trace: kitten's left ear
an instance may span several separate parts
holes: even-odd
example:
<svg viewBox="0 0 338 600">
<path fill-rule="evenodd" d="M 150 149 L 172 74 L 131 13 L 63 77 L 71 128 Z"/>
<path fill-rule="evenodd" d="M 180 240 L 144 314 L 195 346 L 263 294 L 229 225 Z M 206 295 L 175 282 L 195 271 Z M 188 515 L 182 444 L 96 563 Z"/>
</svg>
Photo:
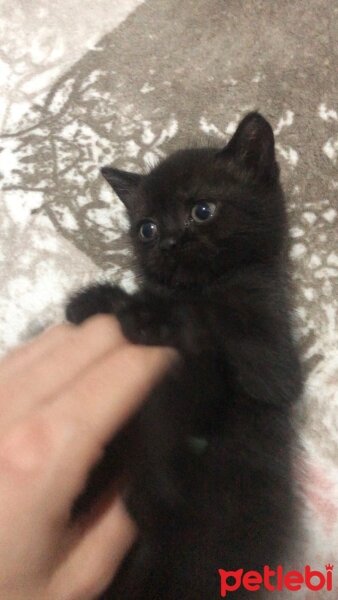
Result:
<svg viewBox="0 0 338 600">
<path fill-rule="evenodd" d="M 136 173 L 124 171 L 107 166 L 100 169 L 102 174 L 125 205 L 128 211 L 133 209 L 133 199 L 135 196 L 133 193 L 139 184 L 142 177 L 143 176 Z"/>
<path fill-rule="evenodd" d="M 275 158 L 274 137 L 272 129 L 270 125 L 264 117 L 257 112 L 251 112 L 240 123 L 232 138 L 221 153 L 224 156 L 228 156 L 242 168 L 246 169 L 253 176 L 255 180 L 270 180 L 278 176 L 279 169 Z"/>
</svg>

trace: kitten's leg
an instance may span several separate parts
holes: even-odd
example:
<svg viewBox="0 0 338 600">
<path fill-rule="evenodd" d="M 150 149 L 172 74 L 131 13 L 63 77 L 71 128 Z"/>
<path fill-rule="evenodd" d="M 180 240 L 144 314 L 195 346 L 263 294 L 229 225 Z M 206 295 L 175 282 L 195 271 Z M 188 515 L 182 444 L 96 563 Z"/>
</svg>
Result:
<svg viewBox="0 0 338 600">
<path fill-rule="evenodd" d="M 135 343 L 149 345 L 177 345 L 174 323 L 172 317 L 172 307 L 171 302 L 164 298 L 141 291 L 130 297 L 130 302 L 121 307 L 117 314 L 119 320 L 123 331 L 126 337 L 131 341 Z"/>
<path fill-rule="evenodd" d="M 131 296 L 119 287 L 108 284 L 102 284 L 93 286 L 81 291 L 71 299 L 66 309 L 66 318 L 71 322 L 78 324 L 97 313 L 114 314 L 119 319 L 124 333 L 131 342 L 143 344 L 170 345 L 173 340 L 173 327 L 170 322 L 171 308 L 170 304 L 163 299 L 151 294 L 147 294 L 142 291 Z"/>
<path fill-rule="evenodd" d="M 182 351 L 192 354 L 198 353 L 201 347 L 202 339 L 207 334 L 210 338 L 203 321 L 199 319 L 199 314 L 171 296 L 156 293 L 151 290 L 144 289 L 129 297 L 130 302 L 123 305 L 120 310 L 116 313 L 120 321 L 123 331 L 127 338 L 136 343 L 154 345 L 163 345 L 172 346 Z"/>
<path fill-rule="evenodd" d="M 117 286 L 113 286 L 109 284 L 97 284 L 81 291 L 74 295 L 69 302 L 66 308 L 66 316 L 67 320 L 75 324 L 79 324 L 90 317 L 96 314 L 118 314 L 130 301 L 131 297 L 123 290 Z"/>
<path fill-rule="evenodd" d="M 120 288 L 109 284 L 98 284 L 81 291 L 71 299 L 66 309 L 66 316 L 69 321 L 78 324 L 97 313 L 113 314 L 118 318 L 125 336 L 134 343 L 148 345 L 169 345 L 193 353 L 198 352 L 201 346 L 202 338 L 206 334 L 203 319 L 199 319 L 199 314 L 174 301 L 171 297 L 157 294 L 149 290 L 141 290 L 131 296 Z"/>
</svg>

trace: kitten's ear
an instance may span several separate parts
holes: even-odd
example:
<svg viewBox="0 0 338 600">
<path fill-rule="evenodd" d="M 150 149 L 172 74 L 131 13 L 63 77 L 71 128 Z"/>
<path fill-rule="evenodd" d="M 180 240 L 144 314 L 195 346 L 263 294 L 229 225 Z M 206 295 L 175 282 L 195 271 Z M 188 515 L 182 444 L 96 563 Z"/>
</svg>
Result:
<svg viewBox="0 0 338 600">
<path fill-rule="evenodd" d="M 266 179 L 270 180 L 278 175 L 279 170 L 275 158 L 274 137 L 272 129 L 270 125 L 263 116 L 256 112 L 251 112 L 239 123 L 238 127 L 233 136 L 221 154 L 230 158 L 242 168 L 248 170 L 255 180 L 261 180 Z"/>
<path fill-rule="evenodd" d="M 117 169 L 107 166 L 100 169 L 102 174 L 125 205 L 128 210 L 132 210 L 132 208 L 134 194 L 132 193 L 138 185 L 142 177 L 142 175 Z"/>
</svg>

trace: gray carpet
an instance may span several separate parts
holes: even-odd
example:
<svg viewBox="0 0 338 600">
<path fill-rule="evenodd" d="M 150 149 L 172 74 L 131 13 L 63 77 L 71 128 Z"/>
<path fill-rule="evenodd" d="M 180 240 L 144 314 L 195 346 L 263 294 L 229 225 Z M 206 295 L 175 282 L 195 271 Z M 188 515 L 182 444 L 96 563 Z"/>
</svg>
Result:
<svg viewBox="0 0 338 600">
<path fill-rule="evenodd" d="M 296 466 L 306 500 L 307 541 L 304 546 L 304 557 L 320 568 L 338 556 L 338 235 L 338 117 L 337 34 L 338 6 L 336 0 L 280 0 L 276 2 L 260 0 L 129 0 L 122 11 L 118 2 L 84 2 L 60 0 L 49 9 L 39 0 L 26 18 L 29 0 L 23 0 L 13 12 L 9 0 L 3 0 L 0 18 L 1 43 L 0 78 L 4 90 L 1 116 L 0 157 L 0 183 L 2 187 L 0 206 L 0 344 L 2 352 L 26 337 L 28 332 L 60 319 L 66 294 L 89 280 L 107 278 L 122 282 L 130 290 L 133 286 L 132 261 L 125 234 L 127 223 L 123 209 L 98 174 L 98 167 L 108 163 L 140 171 L 174 149 L 192 143 L 225 143 L 241 117 L 249 110 L 258 109 L 272 122 L 290 213 L 290 253 L 293 263 L 297 305 L 297 333 L 308 375 L 306 395 L 298 416 L 306 455 Z"/>
</svg>

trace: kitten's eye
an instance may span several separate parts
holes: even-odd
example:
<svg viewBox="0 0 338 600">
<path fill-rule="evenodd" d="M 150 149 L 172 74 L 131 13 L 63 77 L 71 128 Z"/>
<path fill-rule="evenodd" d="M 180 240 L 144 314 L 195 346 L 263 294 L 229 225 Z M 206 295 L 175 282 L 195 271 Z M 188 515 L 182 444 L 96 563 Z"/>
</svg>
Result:
<svg viewBox="0 0 338 600">
<path fill-rule="evenodd" d="M 192 218 L 197 222 L 201 223 L 206 221 L 212 218 L 215 212 L 216 206 L 214 203 L 209 202 L 205 201 L 201 201 L 194 205 L 192 209 L 191 214 Z"/>
<path fill-rule="evenodd" d="M 157 226 L 154 222 L 150 221 L 146 221 L 141 224 L 139 231 L 139 235 L 140 239 L 144 242 L 148 242 L 152 241 L 157 238 L 158 232 Z"/>
</svg>

